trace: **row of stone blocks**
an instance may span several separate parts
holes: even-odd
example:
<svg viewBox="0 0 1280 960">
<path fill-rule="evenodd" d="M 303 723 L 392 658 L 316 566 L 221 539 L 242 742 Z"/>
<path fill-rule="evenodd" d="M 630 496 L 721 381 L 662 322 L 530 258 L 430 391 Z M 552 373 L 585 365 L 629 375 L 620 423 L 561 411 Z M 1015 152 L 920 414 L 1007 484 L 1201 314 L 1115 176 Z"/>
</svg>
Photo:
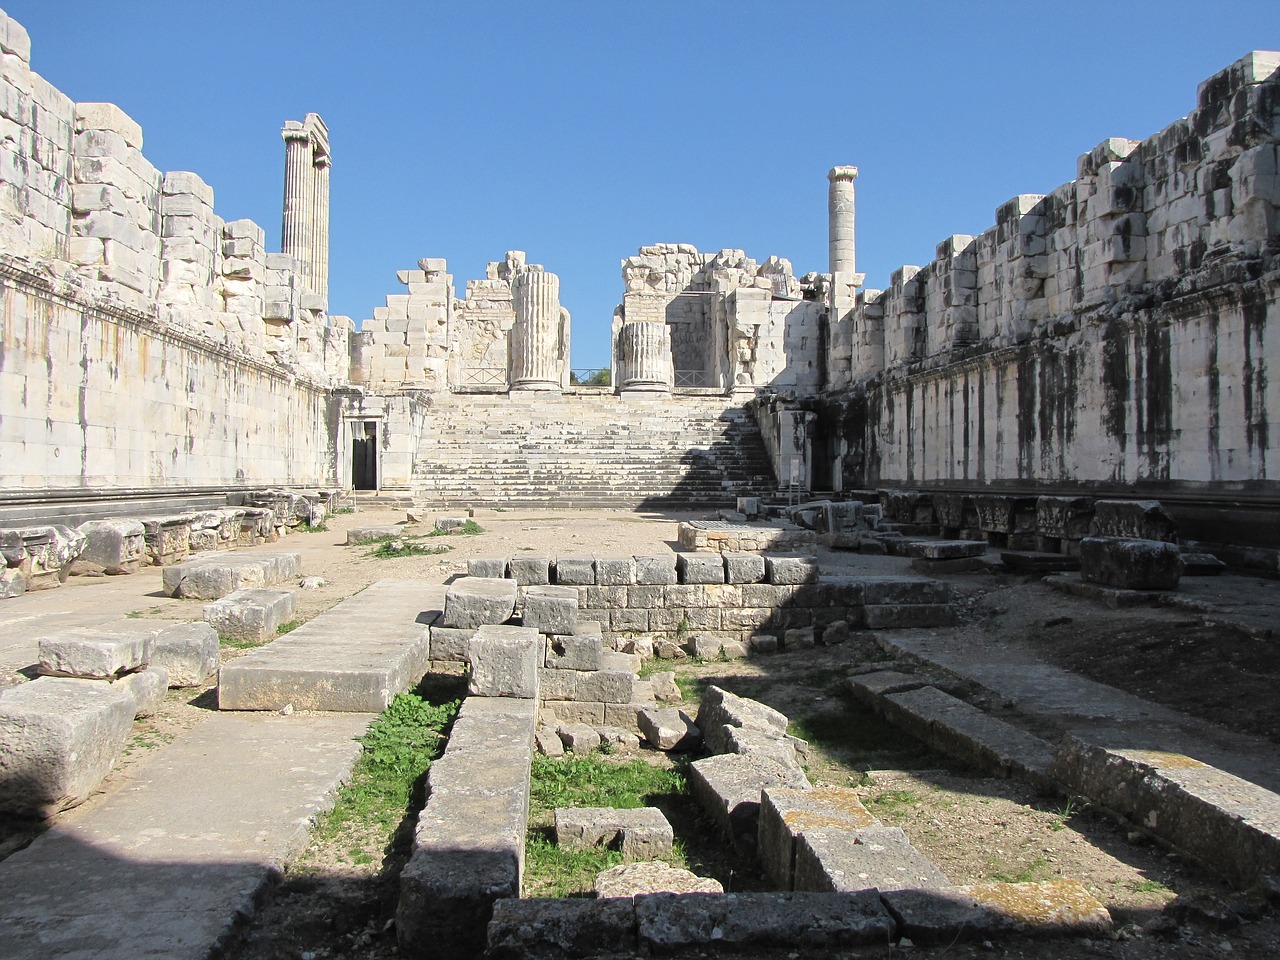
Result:
<svg viewBox="0 0 1280 960">
<path fill-rule="evenodd" d="M 759 572 L 762 581 L 740 579 L 728 583 L 713 578 L 729 575 L 732 557 L 713 555 L 697 555 L 698 560 L 712 560 L 706 582 L 576 585 L 579 618 L 600 623 L 607 638 L 631 633 L 675 637 L 692 632 L 722 634 L 718 639 L 746 641 L 760 631 L 780 634 L 792 628 L 825 627 L 842 620 L 851 628 L 884 629 L 903 627 L 947 626 L 955 622 L 949 585 L 936 580 L 912 576 L 822 576 L 812 557 L 762 557 L 743 553 L 741 564 Z M 471 577 L 498 570 L 502 561 L 471 561 Z M 630 557 L 618 562 L 621 569 L 630 570 Z M 614 569 L 595 560 L 596 571 Z M 480 577 L 486 581 L 504 582 L 499 578 Z"/>
<path fill-rule="evenodd" d="M 934 749 L 1000 776 L 1026 780 L 1044 791 L 1084 797 L 1140 826 L 1215 873 L 1244 886 L 1280 871 L 1280 795 L 1199 760 L 1161 749 L 1103 746 L 1068 734 L 1055 746 L 925 682 L 921 678 L 890 670 L 852 677 L 848 684 L 853 695 Z"/>
<path fill-rule="evenodd" d="M 219 663 L 218 635 L 207 624 L 195 623 L 151 628 L 134 624 L 75 631 L 38 639 L 40 677 L 0 692 L 0 810 L 43 817 L 83 802 L 98 786 L 119 759 L 136 717 L 149 715 L 158 706 L 168 688 L 200 685 L 217 671 Z"/>
<path fill-rule="evenodd" d="M 878 497 L 885 520 L 903 524 L 939 527 L 944 535 L 984 539 L 1001 547 L 1073 553 L 1080 539 L 1091 536 L 1176 542 L 1177 522 L 1157 500 L 1096 499 L 1085 496 L 1017 496 L 993 494 L 974 495 L 887 489 L 875 491 L 854 492 L 853 496 Z"/>
<path fill-rule="evenodd" d="M 686 553 L 626 557 L 562 556 L 554 558 L 543 556 L 480 558 L 467 561 L 469 576 L 514 580 L 523 587 L 553 583 L 566 586 L 612 586 L 698 584 L 754 584 L 795 585 L 818 580 L 819 568 L 813 556 L 801 554 L 783 554 L 763 555 L 747 551 L 726 554 Z"/>
</svg>

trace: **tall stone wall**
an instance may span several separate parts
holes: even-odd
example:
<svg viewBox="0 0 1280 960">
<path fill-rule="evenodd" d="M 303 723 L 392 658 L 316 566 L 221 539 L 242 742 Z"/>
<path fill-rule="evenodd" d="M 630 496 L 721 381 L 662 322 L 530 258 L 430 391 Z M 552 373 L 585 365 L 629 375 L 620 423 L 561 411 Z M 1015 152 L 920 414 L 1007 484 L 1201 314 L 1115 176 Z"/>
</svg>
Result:
<svg viewBox="0 0 1280 960">
<path fill-rule="evenodd" d="M 890 482 L 963 486 L 977 483 L 1190 486 L 1224 484 L 1274 490 L 1280 387 L 1269 371 L 1280 359 L 1280 337 L 1268 329 L 1280 312 L 1280 160 L 1280 54 L 1253 53 L 1200 85 L 1196 111 L 1143 142 L 1109 139 L 1078 159 L 1078 178 L 1045 195 L 1015 197 L 996 211 L 996 225 L 977 237 L 955 235 L 940 243 L 930 264 L 899 268 L 886 291 L 860 290 L 850 315 L 831 325 L 827 396 L 822 405 L 821 433 L 836 440 L 837 476 L 846 486 Z"/>
<path fill-rule="evenodd" d="M 214 191 L 193 172 L 159 172 L 142 154 L 143 130 L 116 105 L 73 102 L 31 69 L 31 43 L 20 24 L 0 12 L 0 308 L 3 324 L 0 357 L 0 485 L 10 490 L 135 488 L 332 482 L 333 418 L 325 390 L 347 373 L 349 320 L 325 317 L 323 298 L 305 291 L 292 258 L 266 252 L 262 229 L 248 220 L 225 221 L 214 212 Z"/>
</svg>

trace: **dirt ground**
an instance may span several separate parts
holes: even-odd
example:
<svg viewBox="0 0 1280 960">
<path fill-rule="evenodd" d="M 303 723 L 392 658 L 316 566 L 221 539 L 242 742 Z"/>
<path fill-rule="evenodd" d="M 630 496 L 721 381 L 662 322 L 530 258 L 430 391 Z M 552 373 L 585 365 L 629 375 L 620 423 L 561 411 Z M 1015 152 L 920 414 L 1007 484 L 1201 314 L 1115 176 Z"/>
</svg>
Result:
<svg viewBox="0 0 1280 960">
<path fill-rule="evenodd" d="M 1215 956 L 1268 957 L 1280 956 L 1280 928 L 1260 894 L 1234 891 L 1076 799 L 1038 796 L 1027 786 L 965 770 L 893 729 L 843 695 L 842 682 L 850 671 L 886 658 L 874 635 L 863 631 L 843 645 L 730 662 L 672 661 L 686 689 L 690 713 L 701 684 L 712 682 L 773 705 L 791 717 L 794 733 L 811 741 L 806 771 L 814 784 L 855 787 L 883 822 L 900 827 L 955 882 L 1077 878 L 1113 913 L 1119 933 L 1113 941 L 1021 942 L 870 950 L 848 954 L 941 956 L 1170 958 Z M 963 597 L 961 632 L 972 644 L 1019 646 L 1049 662 L 1235 731 L 1276 740 L 1280 735 L 1280 699 L 1273 694 L 1280 671 L 1280 650 L 1266 632 L 1272 606 L 1280 607 L 1280 582 L 1236 577 L 1187 585 L 1194 609 L 1138 608 L 1117 611 L 1048 590 L 1033 578 L 974 573 L 954 580 Z M 344 546 L 347 528 L 403 521 L 404 513 L 368 511 L 330 518 L 327 531 L 291 535 L 281 546 L 302 552 L 304 575 L 324 578 L 324 587 L 298 592 L 298 618 L 308 619 L 380 578 L 413 579 L 439 584 L 462 572 L 468 558 L 525 552 L 625 554 L 675 549 L 677 521 L 697 514 L 661 517 L 600 511 L 476 511 L 480 536 L 440 538 L 453 549 L 441 556 L 371 559 L 369 548 Z M 393 922 L 397 875 L 406 855 L 410 814 L 391 843 L 379 836 L 312 843 L 228 953 L 233 960 L 397 957 Z M 172 740 L 216 704 L 212 687 L 172 692 L 158 716 L 139 724 L 124 765 Z M 198 605 L 148 593 L 154 573 L 116 581 L 138 581 L 133 616 L 197 619 Z M 823 570 L 885 572 L 901 569 L 906 561 L 819 552 Z M 27 843 L 43 824 L 0 822 L 0 858 Z M 707 873 L 728 863 L 730 889 L 761 889 L 761 881 L 730 862 L 707 856 Z M 86 585 L 74 579 L 64 589 L 71 596 Z M 700 831 L 701 820 L 690 816 L 686 830 Z M 796 950 L 791 959 L 817 955 Z"/>
</svg>

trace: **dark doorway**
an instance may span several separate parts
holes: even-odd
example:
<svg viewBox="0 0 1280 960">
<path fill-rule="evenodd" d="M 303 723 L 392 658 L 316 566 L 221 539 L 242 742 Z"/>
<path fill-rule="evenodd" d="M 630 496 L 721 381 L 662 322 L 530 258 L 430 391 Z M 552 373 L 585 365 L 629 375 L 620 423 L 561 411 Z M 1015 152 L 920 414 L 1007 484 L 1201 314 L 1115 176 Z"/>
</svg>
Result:
<svg viewBox="0 0 1280 960">
<path fill-rule="evenodd" d="M 352 482 L 354 490 L 378 490 L 377 466 L 377 422 L 365 422 L 354 427 L 352 449 Z"/>
<path fill-rule="evenodd" d="M 811 439 L 811 457 L 812 463 L 811 490 L 827 492 L 833 489 L 833 467 L 836 454 L 836 438 L 831 436 L 816 423 Z"/>
</svg>

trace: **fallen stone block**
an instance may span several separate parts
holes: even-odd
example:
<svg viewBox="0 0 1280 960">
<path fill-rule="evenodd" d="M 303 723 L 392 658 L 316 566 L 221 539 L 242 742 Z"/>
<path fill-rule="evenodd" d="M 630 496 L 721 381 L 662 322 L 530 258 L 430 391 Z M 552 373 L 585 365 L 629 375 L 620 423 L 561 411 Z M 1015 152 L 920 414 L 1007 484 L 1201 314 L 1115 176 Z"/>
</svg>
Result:
<svg viewBox="0 0 1280 960">
<path fill-rule="evenodd" d="M 626 898 L 629 909 L 631 898 L 642 894 L 661 893 L 685 894 L 692 893 L 723 893 L 723 886 L 715 878 L 701 877 L 687 870 L 675 868 L 660 860 L 623 864 L 601 872 L 595 879 L 594 889 L 597 899 Z"/>
<path fill-rule="evenodd" d="M 353 527 L 347 530 L 346 545 L 359 545 L 378 541 L 387 538 L 395 538 L 403 536 L 405 529 L 399 525 L 386 525 L 382 526 L 371 526 Z"/>
<path fill-rule="evenodd" d="M 613 670 L 604 667 L 596 671 L 575 671 L 574 699 L 612 704 L 628 704 L 634 700 L 636 677 L 630 670 Z"/>
<path fill-rule="evenodd" d="M 846 687 L 858 701 L 877 710 L 882 708 L 882 698 L 888 694 L 917 689 L 927 685 L 927 681 L 916 676 L 895 671 L 886 670 L 857 675 L 849 678 L 846 682 Z"/>
<path fill-rule="evenodd" d="M 899 935 L 921 946 L 944 945 L 966 940 L 984 940 L 1007 935 L 1027 937 L 1107 937 L 1114 927 L 1111 915 L 1077 880 L 1058 880 L 1034 883 L 997 883 L 955 887 L 947 890 L 882 890 L 883 902 L 897 923 Z"/>
<path fill-rule="evenodd" d="M 787 629 L 783 634 L 782 647 L 788 651 L 811 649 L 816 646 L 816 633 L 812 626 Z"/>
<path fill-rule="evenodd" d="M 607 724 L 596 729 L 601 738 L 601 749 L 610 752 L 621 754 L 634 754 L 640 752 L 640 737 L 630 729 L 612 725 Z"/>
<path fill-rule="evenodd" d="M 767 731 L 776 736 L 785 736 L 788 723 L 786 716 L 762 703 L 739 696 L 712 684 L 704 692 L 695 724 L 702 731 L 707 750 L 713 753 L 729 753 L 729 728 L 754 728 Z"/>
<path fill-rule="evenodd" d="M 1063 554 L 1028 551 L 1001 551 L 1000 556 L 1001 562 L 1008 570 L 1024 573 L 1039 574 L 1064 571 L 1074 571 L 1080 569 L 1080 561 L 1078 557 Z"/>
<path fill-rule="evenodd" d="M 161 667 L 151 666 L 142 670 L 125 675 L 117 680 L 116 684 L 129 693 L 136 703 L 134 718 L 151 717 L 163 702 L 169 685 L 169 678 L 166 670 Z"/>
<path fill-rule="evenodd" d="M 951 587 L 945 582 L 923 578 L 906 576 L 876 576 L 862 578 L 864 603 L 871 605 L 892 605 L 945 604 L 951 600 Z"/>
<path fill-rule="evenodd" d="M 601 808 L 559 808 L 554 811 L 554 832 L 557 846 L 567 850 L 576 850 L 600 847 L 618 850 L 627 861 L 649 860 L 672 855 L 674 835 L 670 824 L 659 809 L 652 807 L 629 809 Z"/>
<path fill-rule="evenodd" d="M 909 556 L 933 560 L 949 560 L 980 557 L 988 551 L 988 542 L 981 540 L 949 540 L 947 541 L 921 541 L 914 543 L 908 551 Z"/>
<path fill-rule="evenodd" d="M 492 918 L 488 925 L 486 958 L 490 960 L 526 960 L 536 957 L 588 958 L 609 954 L 631 954 L 637 945 L 635 913 L 630 899 L 513 898 L 497 900 L 494 904 Z"/>
<path fill-rule="evenodd" d="M 1053 748 L 1041 739 L 932 686 L 884 694 L 880 707 L 887 719 L 945 755 L 963 758 L 974 765 L 1003 777 L 1024 779 L 1045 790 L 1052 788 L 1050 772 L 1053 759 Z"/>
<path fill-rule="evenodd" d="M 1259 881 L 1263 876 L 1280 874 L 1280 795 L 1191 757 L 1155 749 L 1114 748 L 1091 744 L 1069 734 L 1057 745 L 1052 766 L 1053 779 L 1065 795 L 1081 795 L 1153 833 L 1187 857 L 1243 888 Z"/>
<path fill-rule="evenodd" d="M 665 671 L 651 674 L 649 680 L 655 700 L 665 702 L 682 700 L 683 696 L 676 682 L 674 672 Z"/>
<path fill-rule="evenodd" d="M 775 635 L 757 634 L 751 637 L 749 642 L 751 651 L 758 654 L 767 654 L 776 653 L 779 648 L 779 640 Z"/>
<path fill-rule="evenodd" d="M 539 695 L 539 670 L 543 657 L 543 640 L 536 630 L 526 627 L 495 625 L 483 625 L 478 628 L 468 647 L 468 659 L 471 669 L 469 691 L 473 696 L 526 698 L 536 700 Z"/>
<path fill-rule="evenodd" d="M 807 754 L 808 746 L 807 742 L 787 734 L 779 734 L 774 731 L 753 727 L 742 728 L 727 726 L 723 728 L 725 753 L 765 757 L 771 759 L 788 768 L 800 769 L 800 758 Z"/>
<path fill-rule="evenodd" d="M 785 891 L 794 889 L 795 839 L 806 830 L 838 830 L 853 832 L 881 824 L 865 807 L 851 788 L 822 788 L 803 790 L 780 788 L 766 788 L 762 793 L 758 830 L 757 853 L 766 873 L 778 888 Z"/>
<path fill-rule="evenodd" d="M 551 757 L 559 757 L 564 755 L 564 747 L 553 726 L 542 724 L 535 730 L 535 744 L 539 752 L 543 755 Z"/>
<path fill-rule="evenodd" d="M 19 562 L 24 589 L 32 591 L 59 587 L 69 576 L 71 564 L 78 558 L 85 544 L 84 536 L 66 526 L 55 524 L 16 528 L 11 533 L 21 540 L 24 556 Z M 10 554 L 17 554 L 16 545 L 11 544 L 7 549 Z M 16 586 L 16 580 L 10 580 L 11 592 Z M 11 564 L 6 558 L 6 568 Z"/>
<path fill-rule="evenodd" d="M 1115 538 L 1175 542 L 1178 537 L 1178 525 L 1170 513 L 1156 500 L 1098 500 L 1093 503 L 1094 515 L 1089 531 L 1090 537 Z"/>
<path fill-rule="evenodd" d="M 929 577 L 951 575 L 989 570 L 999 566 L 999 561 L 985 556 L 953 559 L 938 559 L 916 558 L 911 560 L 911 569 L 916 572 Z"/>
<path fill-rule="evenodd" d="M 488 558 L 478 558 L 467 560 L 467 577 L 487 579 L 506 579 L 509 557 L 490 557 Z"/>
<path fill-rule="evenodd" d="M 814 829 L 802 831 L 795 839 L 795 862 L 793 878 L 795 889 L 822 892 L 853 892 L 873 887 L 883 891 L 907 889 L 945 889 L 952 886 L 947 877 L 926 857 L 914 848 L 900 829 L 880 826 L 864 828 L 853 833 L 838 829 Z"/>
<path fill-rule="evenodd" d="M 170 516 L 138 518 L 143 525 L 148 557 L 152 565 L 165 567 L 186 561 L 190 551 L 191 515 L 174 515 Z M 200 596 L 195 599 L 216 599 L 211 596 Z M 171 596 L 184 594 L 173 594 L 166 589 L 166 593 Z M 233 587 L 223 592 L 230 592 Z"/>
<path fill-rule="evenodd" d="M 250 556 L 220 555 L 199 557 L 173 566 L 168 566 L 162 571 L 163 591 L 168 596 L 208 600 L 217 600 L 239 589 L 266 588 L 283 581 L 296 579 L 300 575 L 301 557 L 296 553 L 256 554 Z"/>
<path fill-rule="evenodd" d="M 1182 572 L 1182 558 L 1176 544 L 1154 540 L 1120 539 L 1089 537 L 1080 541 L 1080 570 L 1083 581 L 1121 589 L 1152 590 L 1176 590 Z"/>
<path fill-rule="evenodd" d="M 146 557 L 145 531 L 140 521 L 126 519 L 88 520 L 76 529 L 86 539 L 78 559 L 100 565 L 107 575 L 136 574 Z"/>
<path fill-rule="evenodd" d="M 274 638 L 280 626 L 288 622 L 296 609 L 296 594 L 293 590 L 240 589 L 204 607 L 204 618 L 220 636 L 247 642 L 264 643 Z"/>
<path fill-rule="evenodd" d="M 851 633 L 849 623 L 844 620 L 838 620 L 828 625 L 822 630 L 821 641 L 824 646 L 829 646 L 842 644 L 848 641 Z"/>
<path fill-rule="evenodd" d="M 522 624 L 546 635 L 569 635 L 577 632 L 578 596 L 575 588 L 563 586 L 536 585 L 528 588 L 525 598 Z"/>
<path fill-rule="evenodd" d="M 1061 497 L 1043 496 L 1037 498 L 1036 517 L 1036 528 L 1040 535 L 1052 538 L 1078 540 L 1089 535 L 1089 528 L 1094 516 L 1094 502 L 1092 498 L 1084 497 Z"/>
<path fill-rule="evenodd" d="M 821 893 L 651 894 L 634 899 L 640 946 L 658 954 L 701 946 L 723 950 L 773 948 L 793 949 L 850 947 L 867 944 L 883 946 L 893 940 L 895 924 L 874 889 L 853 893 Z"/>
<path fill-rule="evenodd" d="M 165 627 L 155 634 L 150 661 L 151 666 L 162 668 L 168 673 L 170 686 L 179 688 L 199 686 L 216 673 L 220 664 L 220 652 L 217 631 L 207 623 L 192 623 Z"/>
<path fill-rule="evenodd" d="M 768 583 L 778 585 L 790 585 L 817 582 L 820 574 L 816 559 L 811 556 L 798 554 L 792 555 L 773 554 L 764 556 L 766 567 L 766 578 Z"/>
<path fill-rule="evenodd" d="M 466 525 L 467 521 L 467 517 L 438 517 L 434 522 L 434 530 L 441 533 L 449 533 L 463 529 Z"/>
<path fill-rule="evenodd" d="M 45 817 L 83 802 L 92 794 L 116 763 L 132 728 L 136 703 L 128 691 L 105 681 L 44 677 L 12 687 L 0 693 L 0 809 L 17 814 Z"/>
<path fill-rule="evenodd" d="M 689 766 L 690 792 L 718 826 L 724 835 L 742 849 L 749 851 L 754 849 L 758 830 L 758 819 L 762 790 L 774 787 L 808 788 L 810 784 L 802 771 L 784 766 L 767 758 L 735 754 L 724 754 L 697 761 Z"/>
<path fill-rule="evenodd" d="M 1226 570 L 1227 564 L 1212 554 L 1206 553 L 1181 553 L 1183 564 L 1182 576 L 1218 576 Z"/>
<path fill-rule="evenodd" d="M 599 749 L 602 740 L 595 728 L 584 723 L 563 723 L 558 725 L 556 731 L 567 751 L 577 754 L 587 753 Z"/>
<path fill-rule="evenodd" d="M 100 629 L 76 630 L 57 635 L 37 638 L 36 643 L 39 657 L 38 670 L 41 675 L 92 679 L 110 679 L 141 668 L 150 662 L 156 630 L 140 627 L 133 629 L 123 627 L 119 629 Z"/>
<path fill-rule="evenodd" d="M 686 584 L 722 584 L 726 582 L 723 558 L 718 554 L 696 553 L 682 553 L 677 556 L 677 565 L 680 582 Z"/>
<path fill-rule="evenodd" d="M 517 593 L 517 582 L 512 579 L 466 577 L 456 581 L 447 588 L 443 618 L 440 625 L 447 628 L 464 629 L 475 629 L 488 624 L 502 624 L 511 618 L 514 612 Z"/>
<path fill-rule="evenodd" d="M 661 709 L 651 708 L 642 708 L 638 714 L 637 722 L 642 734 L 650 745 L 662 751 L 685 750 L 692 749 L 701 739 L 700 731 L 686 713 L 674 708 Z"/>
</svg>

